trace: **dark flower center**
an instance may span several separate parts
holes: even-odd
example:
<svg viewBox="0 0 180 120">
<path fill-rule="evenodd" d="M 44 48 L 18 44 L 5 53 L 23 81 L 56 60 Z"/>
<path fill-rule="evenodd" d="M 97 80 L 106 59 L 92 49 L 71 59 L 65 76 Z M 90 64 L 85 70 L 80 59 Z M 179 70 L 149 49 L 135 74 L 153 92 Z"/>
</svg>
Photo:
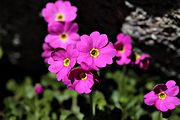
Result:
<svg viewBox="0 0 180 120">
<path fill-rule="evenodd" d="M 87 78 L 87 73 L 83 72 L 80 74 L 81 81 L 82 80 L 86 80 Z"/>
<path fill-rule="evenodd" d="M 64 21 L 64 15 L 62 13 L 58 13 L 55 18 L 57 22 L 58 21 Z"/>
<path fill-rule="evenodd" d="M 71 59 L 68 58 L 64 59 L 63 63 L 64 61 L 64 66 L 69 66 L 70 62 L 70 60 Z"/>
<path fill-rule="evenodd" d="M 67 40 L 68 36 L 66 33 L 62 33 L 60 36 L 60 39 L 63 41 Z"/>
<path fill-rule="evenodd" d="M 92 50 L 91 48 L 90 55 L 95 58 L 99 56 L 99 50 L 95 48 L 93 48 Z"/>
<path fill-rule="evenodd" d="M 162 100 L 166 98 L 166 93 L 165 92 L 161 92 L 157 95 L 160 97 L 158 98 Z"/>
<path fill-rule="evenodd" d="M 124 46 L 121 44 L 119 47 L 119 51 L 122 52 L 124 52 Z"/>
</svg>

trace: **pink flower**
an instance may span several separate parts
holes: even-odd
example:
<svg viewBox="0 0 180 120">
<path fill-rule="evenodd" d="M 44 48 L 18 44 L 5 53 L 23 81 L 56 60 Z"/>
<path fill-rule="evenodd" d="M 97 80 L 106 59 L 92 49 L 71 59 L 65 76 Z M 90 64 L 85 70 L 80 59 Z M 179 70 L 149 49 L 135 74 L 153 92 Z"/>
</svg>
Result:
<svg viewBox="0 0 180 120">
<path fill-rule="evenodd" d="M 132 52 L 132 48 L 131 37 L 127 35 L 120 33 L 119 35 L 118 33 L 117 40 L 117 41 L 114 45 L 115 49 L 116 47 L 117 52 L 116 57 L 118 58 L 116 62 L 117 62 L 117 64 L 121 65 L 125 64 L 129 64 L 131 61 L 132 60 L 128 57 L 130 56 Z"/>
<path fill-rule="evenodd" d="M 77 9 L 75 6 L 71 6 L 71 3 L 68 1 L 64 1 L 58 0 L 60 1 L 56 1 L 55 3 L 47 3 L 46 6 L 47 7 L 42 10 L 42 15 L 46 21 L 47 22 L 49 23 L 52 22 L 56 21 L 61 22 L 71 22 L 76 18 L 77 14 L 76 15 Z"/>
<path fill-rule="evenodd" d="M 78 25 L 75 23 L 66 23 L 64 24 L 56 22 L 55 22 L 48 24 L 48 31 L 51 33 L 47 35 L 45 39 L 45 42 L 49 43 L 53 48 L 62 48 L 66 49 L 67 45 L 72 44 L 74 44 L 75 45 L 79 39 L 79 34 L 77 33 L 78 29 Z"/>
<path fill-rule="evenodd" d="M 140 68 L 146 70 L 148 69 L 150 63 L 151 57 L 147 54 L 143 54 L 135 53 L 135 63 L 137 66 L 138 64 Z"/>
<path fill-rule="evenodd" d="M 51 53 L 54 51 L 54 47 L 53 49 L 48 43 L 43 43 L 43 47 L 42 45 L 44 51 L 43 52 L 41 55 L 45 60 L 43 60 L 47 63 L 48 63 L 48 59 L 51 57 Z"/>
<path fill-rule="evenodd" d="M 78 51 L 80 52 L 78 59 L 77 57 L 77 61 L 80 65 L 83 62 L 87 64 L 89 66 L 95 69 L 104 67 L 108 64 L 112 64 L 113 62 L 112 58 L 116 55 L 116 50 L 114 48 L 112 43 L 107 41 L 109 40 L 105 34 L 101 34 L 101 36 L 99 32 L 94 32 L 89 35 L 91 36 L 85 35 L 83 35 L 80 37 L 81 41 L 77 42 L 76 46 Z"/>
<path fill-rule="evenodd" d="M 180 105 L 180 99 L 175 96 L 178 95 L 179 91 L 179 87 L 177 85 L 176 87 L 176 82 L 174 80 L 170 80 L 165 84 L 159 84 L 155 86 L 151 92 L 147 93 L 144 97 L 145 98 L 144 100 L 145 104 L 150 105 L 155 105 L 155 107 L 159 110 L 163 112 L 167 112 L 166 111 L 174 109 L 177 105 Z"/>
<path fill-rule="evenodd" d="M 37 85 L 36 83 L 34 89 L 36 94 L 41 94 L 43 91 L 43 86 L 41 84 L 37 83 Z"/>
<path fill-rule="evenodd" d="M 70 45 L 69 45 L 65 51 L 65 49 L 61 49 L 57 50 L 56 51 L 52 53 L 51 58 L 50 57 L 48 63 L 50 64 L 49 68 L 48 68 L 50 72 L 55 73 L 57 76 L 57 80 L 59 81 L 65 78 L 71 69 L 72 68 L 73 68 L 76 63 L 76 61 L 78 54 L 78 52 L 75 48 L 74 50 L 74 46 Z"/>
<path fill-rule="evenodd" d="M 78 92 L 80 94 L 86 93 L 87 94 L 91 92 L 92 91 L 91 89 L 94 83 L 94 78 L 93 74 L 89 71 L 87 71 L 81 68 L 77 68 L 73 69 L 70 73 L 69 72 L 68 79 L 71 81 L 69 85 L 68 83 L 68 88 L 72 90 L 74 90 Z"/>
</svg>

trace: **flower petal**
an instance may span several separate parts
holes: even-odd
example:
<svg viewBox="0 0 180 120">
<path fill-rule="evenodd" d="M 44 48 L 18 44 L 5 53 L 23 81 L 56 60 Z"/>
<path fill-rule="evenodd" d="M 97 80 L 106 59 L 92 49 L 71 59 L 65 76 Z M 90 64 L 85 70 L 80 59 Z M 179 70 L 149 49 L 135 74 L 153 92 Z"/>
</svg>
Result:
<svg viewBox="0 0 180 120">
<path fill-rule="evenodd" d="M 90 51 L 93 47 L 93 45 L 91 37 L 90 37 L 87 35 L 82 35 L 80 38 L 81 41 L 77 42 L 76 48 L 77 46 L 78 51 L 88 53 L 86 52 L 90 52 Z"/>
<path fill-rule="evenodd" d="M 84 53 L 80 53 L 78 59 L 77 57 L 77 61 L 80 65 L 82 62 L 86 63 L 86 64 L 91 66 L 93 63 L 93 58 L 88 54 Z"/>
<path fill-rule="evenodd" d="M 67 50 L 62 49 L 60 50 L 58 50 L 54 52 L 52 52 L 51 56 L 53 59 L 54 60 L 59 60 L 63 61 L 64 59 L 68 57 L 66 51 Z"/>
<path fill-rule="evenodd" d="M 158 99 L 158 100 L 155 101 L 155 104 L 156 108 L 162 112 L 164 112 L 168 111 L 168 109 L 165 105 L 165 101 L 163 100 Z"/>
<path fill-rule="evenodd" d="M 56 22 L 50 22 L 48 25 L 48 31 L 51 35 L 52 34 L 58 35 L 64 31 L 64 27 L 62 23 L 58 22 L 54 21 Z"/>
<path fill-rule="evenodd" d="M 51 62 L 50 66 L 48 68 L 49 71 L 53 73 L 57 73 L 58 72 L 62 69 L 63 65 L 61 61 L 53 61 L 55 62 Z"/>
<path fill-rule="evenodd" d="M 173 99 L 174 98 L 170 97 L 167 96 L 165 100 L 164 99 L 165 105 L 166 107 L 171 110 L 175 108 L 175 104 L 173 103 Z M 175 96 L 175 98 L 176 98 L 176 97 Z"/>
<path fill-rule="evenodd" d="M 167 88 L 170 88 L 176 85 L 176 82 L 173 80 L 169 80 L 166 84 Z"/>
<path fill-rule="evenodd" d="M 108 38 L 106 34 L 101 34 L 103 35 L 96 36 L 98 37 L 94 39 L 93 37 L 93 44 L 95 45 L 92 45 L 96 48 L 101 48 L 105 47 L 108 43 Z"/>
<path fill-rule="evenodd" d="M 73 33 L 77 33 L 79 28 L 78 29 L 78 24 L 76 23 L 72 23 L 70 27 L 68 28 L 68 32 Z"/>
<path fill-rule="evenodd" d="M 165 91 L 168 96 L 176 96 L 179 92 L 179 87 L 177 86 L 173 86 L 175 87 L 171 87 L 169 88 Z"/>
<path fill-rule="evenodd" d="M 71 68 L 72 67 L 62 67 L 61 70 L 57 73 L 57 77 L 56 75 L 58 81 L 60 81 L 65 78 L 68 74 Z"/>
<path fill-rule="evenodd" d="M 148 93 L 144 96 L 145 99 L 144 100 L 145 104 L 150 105 L 156 104 L 155 103 L 155 101 L 159 99 L 158 98 L 156 94 L 152 91 Z"/>
</svg>

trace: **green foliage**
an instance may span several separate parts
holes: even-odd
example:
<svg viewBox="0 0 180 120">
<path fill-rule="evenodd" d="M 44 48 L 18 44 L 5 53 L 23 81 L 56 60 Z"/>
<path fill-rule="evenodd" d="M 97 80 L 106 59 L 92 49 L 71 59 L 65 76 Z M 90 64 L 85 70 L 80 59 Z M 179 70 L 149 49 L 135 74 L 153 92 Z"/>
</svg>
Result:
<svg viewBox="0 0 180 120">
<path fill-rule="evenodd" d="M 54 75 L 50 74 L 46 74 L 48 75 L 43 76 L 41 82 L 44 87 L 44 91 L 41 95 L 37 95 L 34 90 L 34 84 L 33 86 L 32 81 L 28 76 L 21 84 L 17 84 L 14 80 L 10 80 L 8 81 L 6 86 L 7 90 L 11 91 L 14 95 L 10 97 L 7 97 L 4 101 L 5 106 L 6 106 L 4 119 L 12 119 L 18 120 L 16 119 L 39 120 L 47 120 L 51 119 L 55 120 L 60 118 L 63 120 L 69 120 L 72 118 L 75 120 L 74 118 L 81 119 L 83 118 L 83 116 L 79 111 L 80 109 L 76 102 L 78 94 L 76 92 L 65 89 L 66 90 L 59 90 L 60 88 L 64 88 L 64 85 L 57 81 L 55 79 Z M 63 105 L 63 102 L 70 99 L 72 99 L 73 103 L 70 110 L 66 110 Z M 57 101 L 56 105 L 53 106 L 54 101 Z M 71 115 L 75 115 L 74 117 Z M 51 87 L 51 89 L 48 88 Z"/>
<path fill-rule="evenodd" d="M 44 92 L 39 95 L 35 94 L 33 81 L 30 77 L 26 77 L 21 83 L 17 83 L 16 81 L 12 79 L 7 82 L 6 86 L 7 90 L 11 91 L 14 95 L 7 97 L 4 101 L 5 107 L 4 114 L 3 118 L 10 120 L 33 120 L 88 120 L 92 119 L 99 120 L 114 120 L 118 119 L 125 120 L 144 120 L 145 118 L 153 120 L 159 119 L 159 113 L 154 107 L 146 106 L 143 102 L 144 98 L 143 97 L 146 92 L 151 90 L 155 84 L 159 82 L 160 78 L 156 76 L 149 76 L 146 74 L 139 76 L 134 70 L 125 68 L 111 72 L 112 71 L 106 71 L 104 75 L 99 77 L 105 78 L 103 82 L 109 87 L 104 87 L 103 90 L 97 87 L 90 95 L 80 95 L 76 92 L 67 89 L 65 85 L 57 81 L 55 75 L 49 73 L 41 78 L 40 82 L 44 88 Z M 168 119 L 177 120 L 180 118 L 176 115 L 180 114 L 180 109 L 178 106 L 172 113 L 171 117 Z M 114 83 L 116 87 L 112 87 L 110 83 L 106 83 L 108 80 L 113 83 Z M 164 118 L 160 120 L 165 120 Z M 92 113 L 93 119 L 91 116 Z"/>
</svg>

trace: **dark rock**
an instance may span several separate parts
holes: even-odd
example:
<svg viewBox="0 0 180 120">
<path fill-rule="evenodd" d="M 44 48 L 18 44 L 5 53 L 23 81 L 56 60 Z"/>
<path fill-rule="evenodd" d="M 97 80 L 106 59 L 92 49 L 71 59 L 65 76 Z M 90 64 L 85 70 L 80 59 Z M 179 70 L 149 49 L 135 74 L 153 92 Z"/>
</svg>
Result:
<svg viewBox="0 0 180 120">
<path fill-rule="evenodd" d="M 138 7 L 128 16 L 127 16 L 123 25 L 122 30 L 125 33 L 131 35 L 134 39 L 134 40 L 137 45 L 137 47 L 141 48 L 152 56 L 152 59 L 154 64 L 157 69 L 163 71 L 166 75 L 170 77 L 175 76 L 179 78 L 180 78 L 180 66 L 179 62 L 180 54 L 180 47 L 179 49 L 180 43 L 180 9 L 172 9 L 168 12 L 162 16 L 153 16 L 148 14 L 144 9 Z"/>
</svg>

